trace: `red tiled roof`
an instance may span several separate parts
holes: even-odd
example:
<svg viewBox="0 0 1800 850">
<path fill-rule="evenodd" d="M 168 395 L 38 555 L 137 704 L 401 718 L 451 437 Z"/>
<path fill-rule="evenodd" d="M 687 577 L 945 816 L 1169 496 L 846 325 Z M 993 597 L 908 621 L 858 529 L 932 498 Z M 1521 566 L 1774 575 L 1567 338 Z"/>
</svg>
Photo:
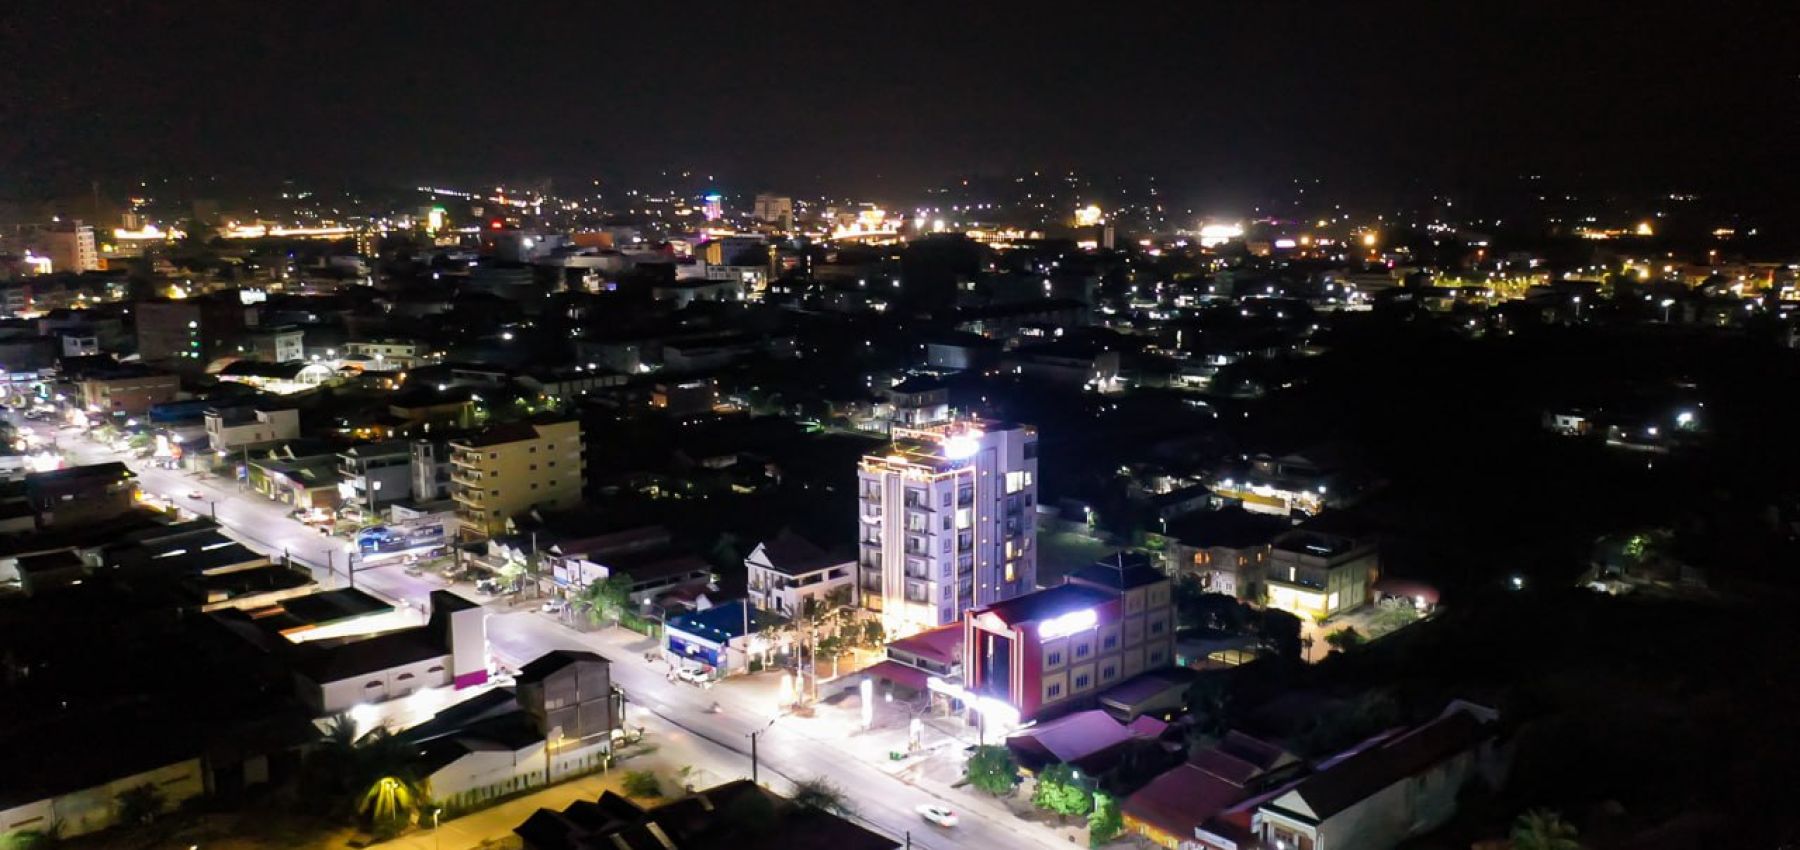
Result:
<svg viewBox="0 0 1800 850">
<path fill-rule="evenodd" d="M 862 670 L 865 674 L 921 691 L 926 691 L 928 674 L 923 671 L 892 660 L 885 660 Z"/>
<path fill-rule="evenodd" d="M 1126 799 L 1121 812 L 1174 836 L 1186 839 L 1193 837 L 1194 829 L 1248 795 L 1244 787 L 1208 772 L 1193 764 L 1183 764 L 1164 773 Z"/>
<path fill-rule="evenodd" d="M 888 647 L 919 656 L 949 664 L 960 664 L 964 636 L 962 623 L 956 623 L 889 642 Z"/>
</svg>

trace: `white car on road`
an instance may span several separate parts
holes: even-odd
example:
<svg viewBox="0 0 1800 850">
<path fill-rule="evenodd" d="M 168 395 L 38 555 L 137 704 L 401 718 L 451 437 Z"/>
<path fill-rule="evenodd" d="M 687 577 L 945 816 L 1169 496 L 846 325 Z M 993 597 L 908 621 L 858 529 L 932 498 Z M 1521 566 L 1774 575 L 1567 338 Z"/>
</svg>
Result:
<svg viewBox="0 0 1800 850">
<path fill-rule="evenodd" d="M 924 819 L 935 825 L 943 827 L 954 827 L 958 821 L 957 815 L 949 807 L 939 804 L 932 804 L 928 803 L 919 805 L 916 810 Z"/>
</svg>

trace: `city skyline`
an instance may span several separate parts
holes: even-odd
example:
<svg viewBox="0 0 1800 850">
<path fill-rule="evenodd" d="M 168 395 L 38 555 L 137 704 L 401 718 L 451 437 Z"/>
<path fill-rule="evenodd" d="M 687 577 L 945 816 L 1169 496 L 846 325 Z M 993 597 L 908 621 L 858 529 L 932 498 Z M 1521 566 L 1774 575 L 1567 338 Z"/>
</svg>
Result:
<svg viewBox="0 0 1800 850">
<path fill-rule="evenodd" d="M 1778 132 L 1792 84 L 1761 41 L 1780 29 L 1751 9 L 1688 14 L 1667 4 L 1593 5 L 1570 11 L 1545 3 L 1511 4 L 1470 17 L 1430 4 L 1392 0 L 1350 9 L 1271 4 L 1198 10 L 1136 9 L 1067 19 L 1030 6 L 872 11 L 854 22 L 817 10 L 583 10 L 536 6 L 509 10 L 510 26 L 470 27 L 493 11 L 331 5 L 252 10 L 208 2 L 174 10 L 88 3 L 17 10 L 7 27 L 24 51 L 5 90 L 23 131 L 0 143 L 0 197 L 77 192 L 146 175 L 400 182 L 553 179 L 568 187 L 594 179 L 643 186 L 665 172 L 713 174 L 734 193 L 893 195 L 946 184 L 960 176 L 1057 171 L 1158 176 L 1175 203 L 1249 208 L 1295 180 L 1316 179 L 1347 192 L 1484 194 L 1540 174 L 1554 186 L 1694 192 L 1754 210 L 1789 180 L 1768 134 Z M 1693 42 L 1707 47 L 1672 62 L 1652 46 Z"/>
</svg>

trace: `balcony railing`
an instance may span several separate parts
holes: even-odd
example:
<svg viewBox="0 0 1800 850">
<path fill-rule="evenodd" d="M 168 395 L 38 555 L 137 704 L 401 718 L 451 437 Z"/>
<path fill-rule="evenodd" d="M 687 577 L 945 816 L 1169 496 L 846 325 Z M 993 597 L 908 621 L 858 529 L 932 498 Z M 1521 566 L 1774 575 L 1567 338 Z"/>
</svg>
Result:
<svg viewBox="0 0 1800 850">
<path fill-rule="evenodd" d="M 454 470 L 450 477 L 452 483 L 466 488 L 479 489 L 483 484 L 482 476 L 477 473 L 470 473 L 460 470 Z"/>
</svg>

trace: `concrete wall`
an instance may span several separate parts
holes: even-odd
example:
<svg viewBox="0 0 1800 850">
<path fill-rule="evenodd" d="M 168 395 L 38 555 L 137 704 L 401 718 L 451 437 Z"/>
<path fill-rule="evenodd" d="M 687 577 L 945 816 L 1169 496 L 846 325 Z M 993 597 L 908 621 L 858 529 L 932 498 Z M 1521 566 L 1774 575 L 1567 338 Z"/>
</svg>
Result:
<svg viewBox="0 0 1800 850">
<path fill-rule="evenodd" d="M 402 697 L 425 688 L 448 686 L 452 683 L 451 656 L 444 655 L 411 664 L 333 682 L 318 683 L 302 680 L 301 693 L 311 708 L 321 716 L 331 715 L 359 704 L 371 704 Z"/>
<path fill-rule="evenodd" d="M 433 798 L 447 806 L 452 812 L 465 811 L 485 800 L 545 784 L 546 755 L 544 742 L 537 742 L 515 751 L 487 751 L 470 753 L 433 773 L 428 779 Z M 610 750 L 610 738 L 582 747 L 563 746 L 549 756 L 551 781 L 557 781 L 590 772 L 602 765 Z"/>
<path fill-rule="evenodd" d="M 103 784 L 0 811 L 0 834 L 17 831 L 50 832 L 54 827 L 62 837 L 86 834 L 114 825 L 117 817 L 117 795 L 128 789 L 148 783 L 160 790 L 169 809 L 204 793 L 204 773 L 200 760 L 196 757 L 159 768 L 119 778 Z"/>
</svg>

